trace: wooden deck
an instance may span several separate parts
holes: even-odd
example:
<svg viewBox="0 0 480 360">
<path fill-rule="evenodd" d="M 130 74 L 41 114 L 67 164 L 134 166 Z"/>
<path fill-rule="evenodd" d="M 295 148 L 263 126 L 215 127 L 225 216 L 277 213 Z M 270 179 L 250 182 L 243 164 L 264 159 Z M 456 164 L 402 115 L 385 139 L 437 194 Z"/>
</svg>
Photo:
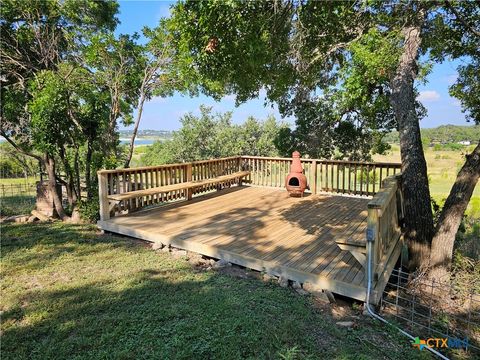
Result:
<svg viewBox="0 0 480 360">
<path fill-rule="evenodd" d="M 142 239 L 167 244 L 213 257 L 227 260 L 233 263 L 301 282 L 309 282 L 336 293 L 360 300 L 365 300 L 365 272 L 362 266 L 349 251 L 341 250 L 335 240 L 364 241 L 366 232 L 368 210 L 367 205 L 370 199 L 357 197 L 319 194 L 296 198 L 289 197 L 285 189 L 245 186 L 240 186 L 197 197 L 189 201 L 182 201 L 111 218 L 98 223 L 101 229 Z"/>
</svg>

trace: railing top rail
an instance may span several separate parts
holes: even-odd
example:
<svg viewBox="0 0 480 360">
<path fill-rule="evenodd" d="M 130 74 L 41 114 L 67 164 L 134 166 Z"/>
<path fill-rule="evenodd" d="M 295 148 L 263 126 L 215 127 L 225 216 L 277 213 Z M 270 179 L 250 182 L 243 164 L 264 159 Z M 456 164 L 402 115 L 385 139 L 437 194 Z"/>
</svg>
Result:
<svg viewBox="0 0 480 360">
<path fill-rule="evenodd" d="M 276 157 L 270 157 L 256 156 L 242 155 L 241 158 L 244 159 L 249 159 L 268 160 L 273 160 L 288 161 L 292 161 L 292 158 Z M 305 158 L 301 158 L 301 161 L 306 162 L 311 162 L 316 159 Z"/>
<path fill-rule="evenodd" d="M 383 183 L 384 185 L 374 196 L 368 203 L 368 209 L 378 209 L 383 210 L 388 204 L 397 191 L 398 181 L 400 174 L 396 174 L 386 178 Z"/>
<path fill-rule="evenodd" d="M 104 174 L 125 173 L 139 171 L 144 171 L 160 169 L 170 167 L 178 167 L 185 166 L 189 164 L 194 165 L 203 164 L 212 162 L 229 160 L 241 158 L 244 159 L 254 159 L 272 161 L 291 161 L 291 158 L 277 157 L 272 157 L 252 156 L 245 155 L 241 156 L 236 156 L 203 160 L 190 162 L 167 164 L 162 165 L 115 169 L 105 170 L 99 170 L 97 174 Z M 402 168 L 400 163 L 386 162 L 370 162 L 354 161 L 338 160 L 318 159 L 302 158 L 301 161 L 305 163 L 311 163 L 315 161 L 318 163 L 329 164 L 343 164 L 377 166 L 381 167 L 383 166 L 398 169 Z"/>
<path fill-rule="evenodd" d="M 180 167 L 185 166 L 190 164 L 193 165 L 203 164 L 212 162 L 229 160 L 238 159 L 240 156 L 234 156 L 230 157 L 218 158 L 214 159 L 200 160 L 191 162 L 177 163 L 160 165 L 150 166 L 139 167 L 125 168 L 112 169 L 106 170 L 101 170 L 97 171 L 97 174 L 103 174 L 122 173 L 139 171 L 152 170 L 167 168 L 174 167 Z"/>
<path fill-rule="evenodd" d="M 340 164 L 350 164 L 367 165 L 384 166 L 388 166 L 392 168 L 401 168 L 401 163 L 383 162 L 369 162 L 357 161 L 339 160 L 317 159 L 305 158 L 301 158 L 301 162 L 311 162 L 316 161 L 317 163 Z M 293 158 L 276 157 L 272 157 L 252 156 L 244 155 L 240 157 L 243 159 L 249 159 L 270 160 L 291 161 Z"/>
</svg>

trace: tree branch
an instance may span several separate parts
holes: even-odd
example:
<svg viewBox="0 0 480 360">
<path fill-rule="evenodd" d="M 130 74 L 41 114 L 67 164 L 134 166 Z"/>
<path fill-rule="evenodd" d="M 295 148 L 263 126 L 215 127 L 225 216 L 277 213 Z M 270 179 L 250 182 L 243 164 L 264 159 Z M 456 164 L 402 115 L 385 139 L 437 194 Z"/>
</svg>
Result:
<svg viewBox="0 0 480 360">
<path fill-rule="evenodd" d="M 22 153 L 26 155 L 34 158 L 43 163 L 43 161 L 42 157 L 39 156 L 27 151 L 23 149 L 18 145 L 2 130 L 0 130 L 0 135 L 6 139 L 8 143 L 9 143 L 17 150 Z"/>
<path fill-rule="evenodd" d="M 459 21 L 474 35 L 480 38 L 480 31 L 476 29 L 470 24 L 467 21 L 455 8 L 448 0 L 445 0 L 445 5 L 448 9 L 452 11 L 458 21 Z"/>
</svg>

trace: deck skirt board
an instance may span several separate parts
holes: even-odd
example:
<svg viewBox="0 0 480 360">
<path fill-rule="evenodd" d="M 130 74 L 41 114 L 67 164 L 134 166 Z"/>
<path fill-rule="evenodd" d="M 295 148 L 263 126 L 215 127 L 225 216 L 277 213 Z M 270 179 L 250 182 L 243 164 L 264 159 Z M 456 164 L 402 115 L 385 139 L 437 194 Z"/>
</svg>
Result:
<svg viewBox="0 0 480 360">
<path fill-rule="evenodd" d="M 154 242 L 160 242 L 212 257 L 219 258 L 260 271 L 265 271 L 301 282 L 308 281 L 330 291 L 361 300 L 365 300 L 364 269 L 349 251 L 340 250 L 335 239 L 350 239 L 363 240 L 365 234 L 368 199 L 320 194 L 296 198 L 289 197 L 284 189 L 240 186 L 196 197 L 189 201 L 183 201 L 112 218 L 98 223 L 101 229 Z"/>
</svg>

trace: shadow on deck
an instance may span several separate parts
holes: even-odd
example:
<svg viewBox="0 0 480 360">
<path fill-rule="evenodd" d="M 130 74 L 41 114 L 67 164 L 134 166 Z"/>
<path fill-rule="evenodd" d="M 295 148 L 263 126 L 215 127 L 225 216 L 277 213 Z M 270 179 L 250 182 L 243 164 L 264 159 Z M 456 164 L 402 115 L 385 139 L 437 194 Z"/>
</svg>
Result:
<svg viewBox="0 0 480 360">
<path fill-rule="evenodd" d="M 296 198 L 289 197 L 286 191 L 280 189 L 240 186 L 201 196 L 189 201 L 183 201 L 116 217 L 98 223 L 101 229 L 150 241 L 159 242 L 227 261 L 236 264 L 303 283 L 309 282 L 323 289 L 359 300 L 365 300 L 365 272 L 361 263 L 348 251 L 340 249 L 336 242 L 364 242 L 368 214 L 367 205 L 370 199 L 364 198 L 319 194 Z"/>
</svg>

